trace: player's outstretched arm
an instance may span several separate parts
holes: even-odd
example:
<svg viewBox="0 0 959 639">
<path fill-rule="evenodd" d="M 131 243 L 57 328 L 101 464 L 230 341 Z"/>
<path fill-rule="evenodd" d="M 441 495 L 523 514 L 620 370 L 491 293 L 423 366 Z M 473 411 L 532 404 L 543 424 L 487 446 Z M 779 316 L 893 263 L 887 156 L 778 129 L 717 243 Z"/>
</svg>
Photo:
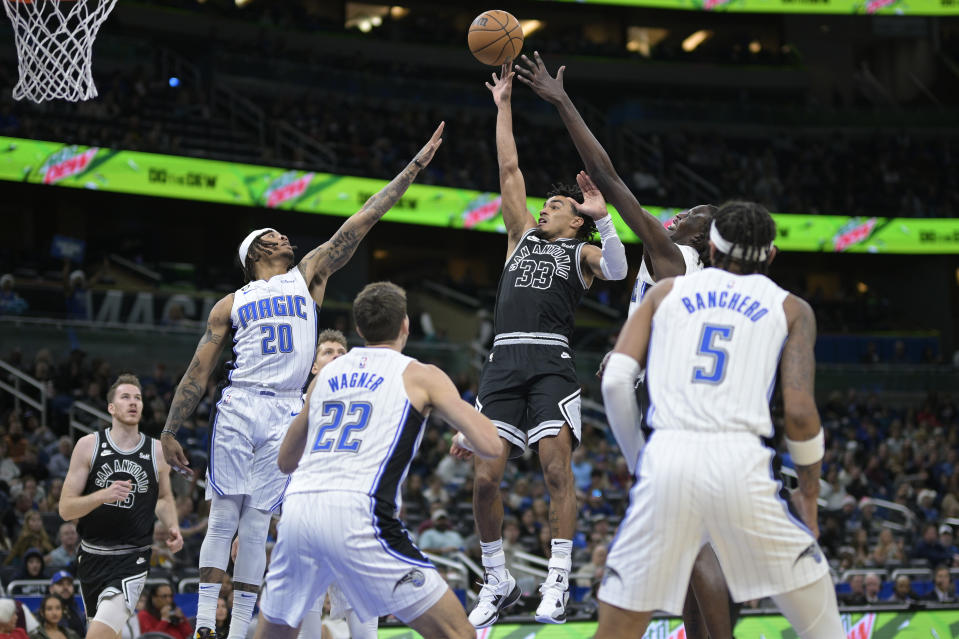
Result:
<svg viewBox="0 0 959 639">
<path fill-rule="evenodd" d="M 316 375 L 309 386 L 303 408 L 296 416 L 289 427 L 282 442 L 278 455 L 277 463 L 280 470 L 287 475 L 295 471 L 302 456 L 305 448 L 308 431 L 308 420 L 310 409 L 310 400 L 318 378 Z"/>
<path fill-rule="evenodd" d="M 640 415 L 634 390 L 636 377 L 646 360 L 653 316 L 661 301 L 672 287 L 674 281 L 670 278 L 660 282 L 652 288 L 638 308 L 628 319 L 604 368 L 601 386 L 607 418 L 614 436 L 622 451 L 630 472 L 635 474 L 637 461 L 645 441 L 640 426 Z"/>
<path fill-rule="evenodd" d="M 534 52 L 534 62 L 526 56 L 521 56 L 521 64 L 515 65 L 519 80 L 530 87 L 540 97 L 556 107 L 590 175 L 627 224 L 640 238 L 653 263 L 653 269 L 659 278 L 685 274 L 685 262 L 681 252 L 671 240 L 661 222 L 642 207 L 631 191 L 619 176 L 608 154 L 588 127 L 563 87 L 563 77 L 565 66 L 560 67 L 555 77 L 551 76 L 538 53 Z"/>
<path fill-rule="evenodd" d="M 173 469 L 186 475 L 192 475 L 192 471 L 188 468 L 189 462 L 175 436 L 182 424 L 190 416 L 205 393 L 208 380 L 223 347 L 224 337 L 231 328 L 230 314 L 233 302 L 233 293 L 221 299 L 211 310 L 206 330 L 198 345 L 192 360 L 187 370 L 176 389 L 160 439 L 165 460 Z"/>
<path fill-rule="evenodd" d="M 584 202 L 580 204 L 574 200 L 570 200 L 577 212 L 590 217 L 594 220 L 601 237 L 601 250 L 593 245 L 585 245 L 580 253 L 585 267 L 583 271 L 592 276 L 607 280 L 622 280 L 627 274 L 628 268 L 624 246 L 617 234 L 602 194 L 587 174 L 581 171 L 576 178 L 584 197 Z"/>
<path fill-rule="evenodd" d="M 182 549 L 184 542 L 179 527 L 175 502 L 170 479 L 170 466 L 163 457 L 162 448 L 156 443 L 153 452 L 157 463 L 158 483 L 158 497 L 155 509 L 155 514 L 168 530 L 166 545 L 171 552 L 175 553 Z"/>
<path fill-rule="evenodd" d="M 378 221 L 395 205 L 413 182 L 418 174 L 430 163 L 436 151 L 441 146 L 445 122 L 441 122 L 425 145 L 402 171 L 382 189 L 367 200 L 360 210 L 350 216 L 329 240 L 306 254 L 297 266 L 309 285 L 311 294 L 317 303 L 321 304 L 328 277 L 344 266 L 354 254 L 358 245 L 374 225 Z"/>
<path fill-rule="evenodd" d="M 793 494 L 793 500 L 803 521 L 818 538 L 818 518 L 817 505 L 821 464 L 825 449 L 825 443 L 820 419 L 814 397 L 816 323 L 814 314 L 808 303 L 793 295 L 789 295 L 783 303 L 788 325 L 788 336 L 783 351 L 780 364 L 781 388 L 783 396 L 786 445 L 794 462 L 799 482 L 798 488 Z"/>
<path fill-rule="evenodd" d="M 490 459 L 499 457 L 502 452 L 502 444 L 495 426 L 490 420 L 461 398 L 451 379 L 436 366 L 412 362 L 404 373 L 404 381 L 408 389 L 415 389 L 411 397 L 414 401 L 414 405 L 421 405 L 424 412 L 431 409 L 452 427 L 466 437 L 469 450 L 481 457 Z"/>
<path fill-rule="evenodd" d="M 518 164 L 518 154 L 513 133 L 511 100 L 512 84 L 514 73 L 510 71 L 509 63 L 504 63 L 499 74 L 492 73 L 493 84 L 487 82 L 486 86 L 492 93 L 497 109 L 496 129 L 495 134 L 502 200 L 502 213 L 508 236 L 507 257 L 511 254 L 525 231 L 535 226 L 535 221 L 527 209 L 525 180 Z"/>
<path fill-rule="evenodd" d="M 104 503 L 124 502 L 132 490 L 132 483 L 128 480 L 117 481 L 101 489 L 86 495 L 82 494 L 89 475 L 96 438 L 96 434 L 87 434 L 78 441 L 71 455 L 69 469 L 62 488 L 58 511 L 60 516 L 64 521 L 75 520 L 88 514 Z"/>
</svg>

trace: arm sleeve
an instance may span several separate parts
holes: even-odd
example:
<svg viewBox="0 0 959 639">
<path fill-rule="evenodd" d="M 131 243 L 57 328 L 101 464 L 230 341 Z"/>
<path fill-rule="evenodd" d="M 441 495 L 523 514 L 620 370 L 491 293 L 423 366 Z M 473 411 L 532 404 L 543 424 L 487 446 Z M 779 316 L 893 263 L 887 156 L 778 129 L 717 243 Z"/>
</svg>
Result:
<svg viewBox="0 0 959 639">
<path fill-rule="evenodd" d="M 602 253 L 600 264 L 603 275 L 607 280 L 615 281 L 625 278 L 628 270 L 624 245 L 616 232 L 611 216 L 608 215 L 596 221 L 596 225 L 601 237 Z"/>
<path fill-rule="evenodd" d="M 611 355 L 603 374 L 602 389 L 607 418 L 614 436 L 622 451 L 630 472 L 635 475 L 638 456 L 645 442 L 640 427 L 640 416 L 634 388 L 637 375 L 640 369 L 637 360 L 624 354 L 615 352 Z"/>
</svg>

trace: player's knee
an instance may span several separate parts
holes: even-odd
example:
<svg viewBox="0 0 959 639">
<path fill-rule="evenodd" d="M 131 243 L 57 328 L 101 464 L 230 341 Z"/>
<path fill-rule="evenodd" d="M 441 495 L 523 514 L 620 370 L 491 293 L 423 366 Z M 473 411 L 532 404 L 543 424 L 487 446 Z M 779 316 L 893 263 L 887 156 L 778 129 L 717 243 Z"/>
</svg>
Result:
<svg viewBox="0 0 959 639">
<path fill-rule="evenodd" d="M 548 489 L 551 496 L 563 494 L 568 490 L 572 488 L 573 480 L 569 459 L 567 458 L 565 463 L 561 460 L 552 460 L 543 467 L 544 478 Z"/>
<path fill-rule="evenodd" d="M 484 502 L 494 499 L 499 493 L 500 489 L 501 477 L 499 477 L 489 470 L 485 470 L 477 469 L 474 479 L 474 493 L 477 499 Z"/>
</svg>

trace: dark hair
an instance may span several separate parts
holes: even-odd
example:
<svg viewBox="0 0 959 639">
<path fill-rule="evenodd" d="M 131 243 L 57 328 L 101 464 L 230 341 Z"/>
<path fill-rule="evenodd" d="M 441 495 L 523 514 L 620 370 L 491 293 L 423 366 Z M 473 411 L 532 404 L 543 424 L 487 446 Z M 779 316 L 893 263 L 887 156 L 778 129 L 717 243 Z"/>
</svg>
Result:
<svg viewBox="0 0 959 639">
<path fill-rule="evenodd" d="M 146 611 L 152 616 L 158 619 L 161 619 L 161 612 L 153 603 L 153 598 L 162 587 L 170 588 L 172 594 L 172 586 L 166 582 L 155 583 L 150 586 L 147 599 L 145 606 Z"/>
<path fill-rule="evenodd" d="M 762 252 L 776 237 L 776 228 L 775 223 L 766 208 L 759 203 L 740 201 L 731 201 L 722 205 L 716 213 L 713 222 L 722 236 L 733 245 L 731 252 L 738 248 L 742 249 L 742 258 L 735 258 L 717 249 L 717 266 L 725 271 L 732 262 L 739 264 L 741 274 L 761 273 L 765 274 L 768 270 L 768 255 L 764 256 Z"/>
<path fill-rule="evenodd" d="M 578 185 L 562 183 L 554 183 L 547 194 L 547 199 L 557 196 L 562 196 L 569 197 L 582 203 L 584 196 Z M 583 241 L 592 241 L 596 228 L 595 220 L 588 216 L 579 214 L 574 207 L 574 214 L 582 218 L 584 222 L 577 230 L 576 239 Z"/>
<path fill-rule="evenodd" d="M 106 395 L 107 402 L 112 403 L 117 389 L 120 385 L 127 384 L 134 385 L 142 392 L 142 386 L 139 380 L 135 375 L 129 373 L 125 373 L 119 375 L 114 383 L 109 388 Z"/>
<path fill-rule="evenodd" d="M 278 242 L 270 242 L 263 239 L 262 237 L 273 230 L 267 230 L 256 237 L 250 245 L 244 260 L 240 264 L 246 283 L 254 280 L 255 268 L 255 263 L 259 261 L 264 255 L 269 256 L 278 245 Z M 295 257 L 291 256 L 287 269 L 292 269 L 295 263 Z M 294 251 L 298 247 L 290 246 Z"/>
<path fill-rule="evenodd" d="M 334 329 L 325 329 L 317 336 L 317 349 L 322 344 L 326 342 L 334 342 L 339 344 L 346 348 L 348 348 L 346 337 L 341 331 Z"/>
<path fill-rule="evenodd" d="M 52 593 L 48 593 L 42 598 L 40 606 L 37 611 L 37 614 L 42 623 L 46 623 L 47 621 L 45 617 L 45 605 L 47 601 L 51 599 L 55 600 L 60 603 L 62 612 L 65 612 L 65 607 L 63 601 L 56 595 Z"/>
<path fill-rule="evenodd" d="M 389 342 L 398 338 L 406 313 L 406 292 L 394 283 L 384 281 L 368 284 L 356 297 L 353 304 L 353 315 L 357 328 L 367 343 L 375 344 Z"/>
</svg>

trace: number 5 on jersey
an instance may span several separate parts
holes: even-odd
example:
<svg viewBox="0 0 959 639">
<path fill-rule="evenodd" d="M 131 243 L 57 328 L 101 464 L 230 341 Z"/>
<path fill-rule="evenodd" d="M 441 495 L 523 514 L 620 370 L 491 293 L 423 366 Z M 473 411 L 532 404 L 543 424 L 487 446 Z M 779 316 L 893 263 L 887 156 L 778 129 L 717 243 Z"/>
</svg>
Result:
<svg viewBox="0 0 959 639">
<path fill-rule="evenodd" d="M 704 366 L 694 367 L 692 383 L 720 384 L 724 379 L 728 357 L 728 351 L 716 345 L 717 340 L 726 342 L 730 341 L 735 327 L 722 325 L 705 324 L 701 333 L 697 355 L 711 358 L 711 371 Z"/>
<path fill-rule="evenodd" d="M 341 401 L 328 401 L 323 403 L 321 416 L 333 418 L 328 422 L 324 421 L 318 430 L 316 438 L 311 449 L 311 453 L 324 452 L 358 452 L 362 440 L 351 440 L 352 435 L 368 427 L 372 406 L 370 402 L 351 402 L 348 407 Z"/>
</svg>

